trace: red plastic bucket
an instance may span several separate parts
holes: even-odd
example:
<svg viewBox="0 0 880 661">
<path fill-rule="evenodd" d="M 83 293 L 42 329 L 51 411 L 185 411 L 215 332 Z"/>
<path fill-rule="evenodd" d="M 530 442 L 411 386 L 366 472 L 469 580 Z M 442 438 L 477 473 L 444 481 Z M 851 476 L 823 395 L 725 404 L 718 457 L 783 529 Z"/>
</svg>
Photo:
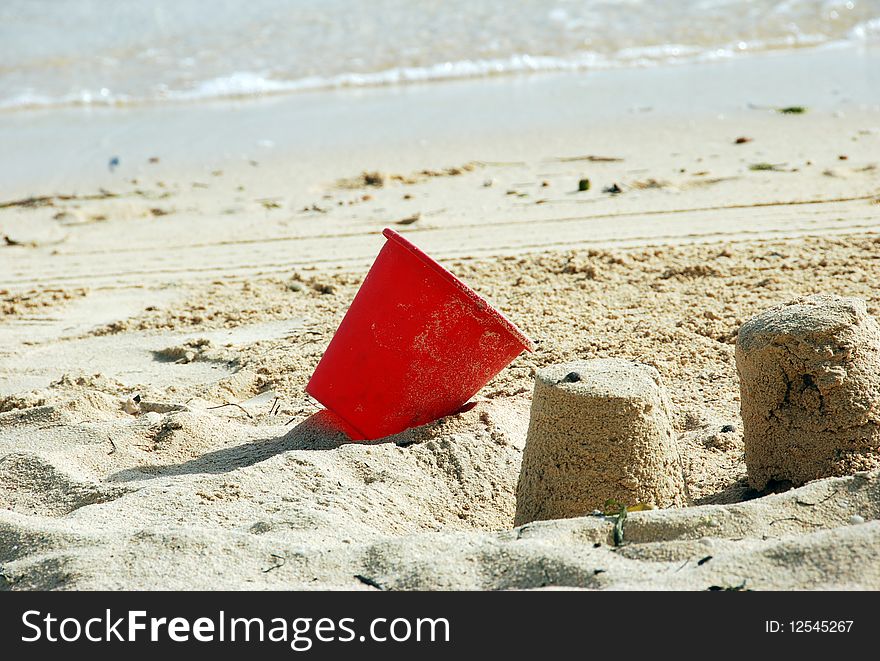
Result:
<svg viewBox="0 0 880 661">
<path fill-rule="evenodd" d="M 306 391 L 345 422 L 348 435 L 357 441 L 381 438 L 426 423 L 458 411 L 485 384 L 524 350 L 533 351 L 533 344 L 520 329 L 457 278 L 397 232 L 386 228 L 383 233 L 387 239 L 306 387 Z"/>
</svg>

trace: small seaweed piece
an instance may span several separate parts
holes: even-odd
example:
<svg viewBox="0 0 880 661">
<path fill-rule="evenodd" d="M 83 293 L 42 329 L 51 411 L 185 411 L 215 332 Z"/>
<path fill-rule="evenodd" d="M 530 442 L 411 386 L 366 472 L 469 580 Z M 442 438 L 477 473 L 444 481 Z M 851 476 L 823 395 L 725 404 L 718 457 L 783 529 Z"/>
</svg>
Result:
<svg viewBox="0 0 880 661">
<path fill-rule="evenodd" d="M 622 506 L 619 502 L 614 499 L 609 498 L 605 502 L 603 512 L 605 516 L 616 516 Z"/>
<path fill-rule="evenodd" d="M 710 555 L 704 557 L 697 562 L 697 565 L 700 566 L 711 560 L 714 557 Z"/>
<path fill-rule="evenodd" d="M 396 224 L 401 225 L 410 225 L 418 221 L 421 217 L 421 213 L 418 212 L 400 220 L 396 221 Z"/>
<path fill-rule="evenodd" d="M 377 171 L 373 172 L 362 172 L 361 179 L 364 186 L 383 187 L 385 183 L 385 177 L 383 173 Z"/>
<path fill-rule="evenodd" d="M 807 112 L 807 108 L 803 106 L 787 106 L 783 107 L 776 108 L 776 111 L 781 114 L 803 114 Z"/>
<path fill-rule="evenodd" d="M 713 585 L 707 588 L 707 591 L 728 591 L 732 592 L 747 591 L 751 591 L 746 588 L 746 580 L 744 579 L 740 584 L 731 586 L 723 586 Z"/>
<path fill-rule="evenodd" d="M 364 584 L 384 592 L 387 588 L 373 579 L 366 576 L 359 574 L 357 574 L 353 577 Z"/>
<path fill-rule="evenodd" d="M 755 163 L 748 166 L 750 171 L 782 171 L 782 165 L 778 164 L 774 164 L 763 162 Z"/>
<path fill-rule="evenodd" d="M 625 506 L 614 499 L 608 499 L 605 503 L 603 513 L 606 516 L 618 516 L 620 509 L 623 508 L 628 512 L 634 512 L 645 511 L 654 509 L 654 506 L 648 503 L 639 503 L 629 506 Z"/>
</svg>

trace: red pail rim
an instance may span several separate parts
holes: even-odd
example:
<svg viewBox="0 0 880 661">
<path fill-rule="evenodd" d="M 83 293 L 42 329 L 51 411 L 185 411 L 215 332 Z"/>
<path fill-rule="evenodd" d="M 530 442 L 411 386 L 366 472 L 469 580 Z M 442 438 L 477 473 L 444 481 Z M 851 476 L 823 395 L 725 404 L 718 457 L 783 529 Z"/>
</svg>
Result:
<svg viewBox="0 0 880 661">
<path fill-rule="evenodd" d="M 385 228 L 382 233 L 387 239 L 392 240 L 409 251 L 453 286 L 477 307 L 495 319 L 522 345 L 524 349 L 530 352 L 534 352 L 534 343 L 510 320 L 504 314 L 497 310 L 487 301 L 426 253 L 393 229 Z"/>
</svg>

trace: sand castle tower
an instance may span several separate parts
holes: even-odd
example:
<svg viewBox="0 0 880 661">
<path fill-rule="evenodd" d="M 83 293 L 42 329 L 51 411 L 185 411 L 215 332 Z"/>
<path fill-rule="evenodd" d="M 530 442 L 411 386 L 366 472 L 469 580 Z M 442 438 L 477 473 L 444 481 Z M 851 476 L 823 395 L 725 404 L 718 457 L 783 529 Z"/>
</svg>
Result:
<svg viewBox="0 0 880 661">
<path fill-rule="evenodd" d="M 815 295 L 798 299 L 771 309 L 749 320 L 738 332 L 735 357 L 740 381 L 745 453 L 749 482 L 753 488 L 762 489 L 772 480 L 791 482 L 795 487 L 813 479 L 880 467 L 880 327 L 868 313 L 863 300 L 829 295 Z"/>
<path fill-rule="evenodd" d="M 604 507 L 610 499 L 627 506 L 642 503 L 666 507 L 686 504 L 686 491 L 681 464 L 670 420 L 668 401 L 657 370 L 647 365 L 618 359 L 601 359 L 556 365 L 541 370 L 537 375 L 531 411 L 531 417 L 518 486 L 515 526 L 532 521 L 580 516 Z"/>
</svg>

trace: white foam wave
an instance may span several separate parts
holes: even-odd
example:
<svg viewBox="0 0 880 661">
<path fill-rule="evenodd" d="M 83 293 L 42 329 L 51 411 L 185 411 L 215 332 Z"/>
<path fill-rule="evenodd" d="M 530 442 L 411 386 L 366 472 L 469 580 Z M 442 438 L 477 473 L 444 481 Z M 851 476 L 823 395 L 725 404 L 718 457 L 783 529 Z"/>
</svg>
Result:
<svg viewBox="0 0 880 661">
<path fill-rule="evenodd" d="M 880 17 L 878 17 L 855 25 L 850 31 L 848 36 L 851 40 L 866 41 L 880 41 Z"/>
<path fill-rule="evenodd" d="M 610 56 L 588 51 L 565 57 L 519 54 L 504 58 L 441 62 L 425 67 L 398 67 L 375 72 L 347 73 L 330 76 L 314 76 L 290 80 L 274 78 L 268 72 L 242 71 L 200 82 L 190 88 L 177 90 L 160 87 L 152 95 L 140 97 L 114 93 L 109 89 L 89 90 L 57 97 L 42 95 L 31 90 L 0 102 L 0 110 L 36 109 L 68 106 L 95 107 L 126 106 L 168 102 L 191 102 L 256 97 L 298 92 L 398 85 L 439 81 L 541 72 L 566 72 L 631 67 L 644 67 L 687 62 L 705 62 L 727 59 L 742 54 L 781 49 L 813 47 L 834 47 L 877 37 L 880 33 L 880 18 L 860 24 L 852 30 L 846 41 L 829 41 L 822 35 L 803 34 L 769 41 L 737 42 L 710 49 L 683 44 L 673 44 L 622 49 Z"/>
</svg>

